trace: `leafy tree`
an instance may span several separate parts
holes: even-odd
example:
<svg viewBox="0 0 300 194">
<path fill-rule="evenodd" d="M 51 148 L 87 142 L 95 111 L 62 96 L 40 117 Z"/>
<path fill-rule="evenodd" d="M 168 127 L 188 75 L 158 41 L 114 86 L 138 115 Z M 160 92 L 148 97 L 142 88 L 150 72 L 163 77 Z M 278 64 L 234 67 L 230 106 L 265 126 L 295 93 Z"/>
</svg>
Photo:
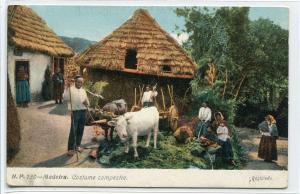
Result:
<svg viewBox="0 0 300 194">
<path fill-rule="evenodd" d="M 287 95 L 288 50 L 288 31 L 283 29 L 269 20 L 265 19 L 260 19 L 256 21 L 250 21 L 248 16 L 249 12 L 249 8 L 241 7 L 211 9 L 205 8 L 193 7 L 191 8 L 180 8 L 176 10 L 177 15 L 185 18 L 185 28 L 180 30 L 189 34 L 189 38 L 183 45 L 193 57 L 196 61 L 198 65 L 198 75 L 192 82 L 192 87 L 195 91 L 204 89 L 210 87 L 220 93 L 226 99 L 234 99 L 241 103 L 249 103 L 258 105 L 266 104 L 265 109 L 276 109 L 281 100 Z M 217 72 L 215 84 L 208 84 L 204 78 L 208 63 L 212 63 L 216 65 Z"/>
</svg>

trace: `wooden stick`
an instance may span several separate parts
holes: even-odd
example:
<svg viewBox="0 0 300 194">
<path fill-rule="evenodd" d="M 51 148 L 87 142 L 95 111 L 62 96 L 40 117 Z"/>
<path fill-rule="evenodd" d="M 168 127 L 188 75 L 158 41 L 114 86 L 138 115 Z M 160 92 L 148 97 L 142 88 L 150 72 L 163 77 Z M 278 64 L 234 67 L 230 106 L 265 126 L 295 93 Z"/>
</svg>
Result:
<svg viewBox="0 0 300 194">
<path fill-rule="evenodd" d="M 246 74 L 243 74 L 243 76 L 240 82 L 235 95 L 234 99 L 236 100 L 240 91 L 242 85 L 246 77 Z"/>
<path fill-rule="evenodd" d="M 167 85 L 167 87 L 170 100 L 171 98 L 169 85 Z M 171 103 L 170 107 L 172 105 L 172 101 Z"/>
<path fill-rule="evenodd" d="M 140 107 L 142 104 L 141 105 L 142 95 L 143 95 L 142 92 L 142 88 L 139 84 L 139 99 L 138 103 Z"/>
<path fill-rule="evenodd" d="M 171 89 L 172 95 L 172 99 L 173 105 L 175 105 L 174 94 L 174 88 L 172 84 Z"/>
<path fill-rule="evenodd" d="M 162 99 L 163 105 L 163 110 L 165 111 L 166 108 L 164 95 L 163 90 L 163 88 L 161 88 Z"/>
<path fill-rule="evenodd" d="M 135 107 L 137 104 L 136 103 L 136 99 L 137 95 L 136 92 L 137 92 L 135 87 L 135 96 L 134 103 Z"/>
<path fill-rule="evenodd" d="M 171 92 L 172 100 L 174 103 L 174 92 L 173 85 L 171 85 Z"/>
<path fill-rule="evenodd" d="M 169 96 L 171 101 L 171 107 L 173 105 L 173 101 L 171 91 L 171 89 L 169 85 L 167 85 L 168 89 Z"/>
</svg>

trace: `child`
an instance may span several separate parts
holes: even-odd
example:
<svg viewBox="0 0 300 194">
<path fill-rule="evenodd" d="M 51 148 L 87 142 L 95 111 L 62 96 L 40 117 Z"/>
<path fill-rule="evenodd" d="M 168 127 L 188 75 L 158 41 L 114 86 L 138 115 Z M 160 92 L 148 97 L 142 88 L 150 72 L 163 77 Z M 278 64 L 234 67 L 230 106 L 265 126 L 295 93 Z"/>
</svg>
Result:
<svg viewBox="0 0 300 194">
<path fill-rule="evenodd" d="M 230 136 L 228 134 L 228 129 L 226 125 L 225 124 L 225 120 L 221 121 L 218 128 L 217 127 L 218 143 L 221 147 L 220 151 L 220 155 L 224 157 L 228 162 L 231 162 L 231 164 L 235 165 L 235 164 L 232 158 L 233 157 L 232 148 L 230 141 Z"/>
</svg>

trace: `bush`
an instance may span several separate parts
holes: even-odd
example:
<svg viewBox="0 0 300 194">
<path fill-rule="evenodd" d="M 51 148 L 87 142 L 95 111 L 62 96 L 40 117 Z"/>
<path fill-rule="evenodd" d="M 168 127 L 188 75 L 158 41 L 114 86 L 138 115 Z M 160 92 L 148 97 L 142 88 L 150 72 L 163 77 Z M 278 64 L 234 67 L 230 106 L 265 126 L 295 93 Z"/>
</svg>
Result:
<svg viewBox="0 0 300 194">
<path fill-rule="evenodd" d="M 86 81 L 88 82 L 85 82 L 83 87 L 87 90 L 95 94 L 100 95 L 103 93 L 103 89 L 110 83 L 103 81 L 99 81 L 94 83 L 90 81 Z M 98 107 L 99 103 L 99 98 L 88 93 L 88 97 L 90 102 L 90 107 L 92 108 L 94 108 Z"/>
</svg>

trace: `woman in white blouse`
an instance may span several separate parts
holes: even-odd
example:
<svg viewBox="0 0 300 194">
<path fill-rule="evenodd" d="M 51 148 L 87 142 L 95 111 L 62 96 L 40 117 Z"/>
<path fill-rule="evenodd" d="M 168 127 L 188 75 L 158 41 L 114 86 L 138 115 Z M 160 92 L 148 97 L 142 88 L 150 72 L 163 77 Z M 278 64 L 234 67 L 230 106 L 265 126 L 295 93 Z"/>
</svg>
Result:
<svg viewBox="0 0 300 194">
<path fill-rule="evenodd" d="M 233 159 L 232 147 L 230 141 L 230 137 L 228 133 L 229 133 L 227 126 L 225 124 L 225 120 L 221 121 L 219 126 L 217 129 L 218 140 L 218 144 L 221 146 L 220 155 L 227 161 L 234 165 L 235 165 L 235 163 Z"/>
</svg>

